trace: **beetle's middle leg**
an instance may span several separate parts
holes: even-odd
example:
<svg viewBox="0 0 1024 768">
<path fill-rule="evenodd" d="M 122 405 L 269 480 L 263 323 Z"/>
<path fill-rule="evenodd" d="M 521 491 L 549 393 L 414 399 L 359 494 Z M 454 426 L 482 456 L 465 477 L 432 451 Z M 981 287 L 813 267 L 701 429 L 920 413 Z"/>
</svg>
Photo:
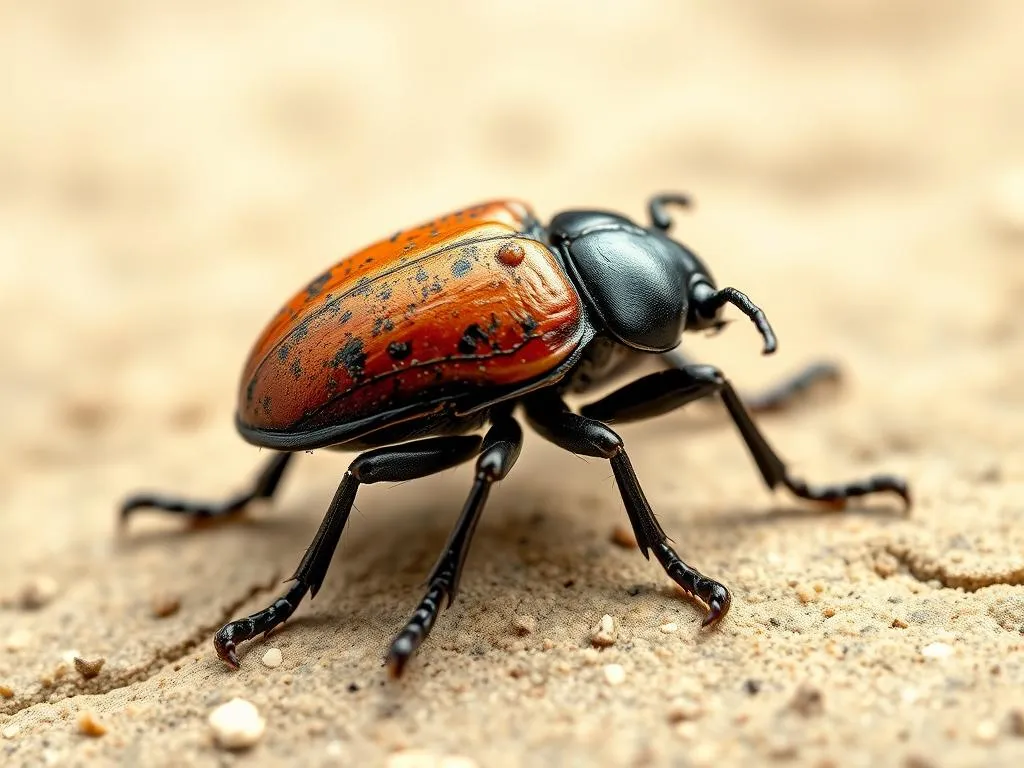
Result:
<svg viewBox="0 0 1024 768">
<path fill-rule="evenodd" d="M 781 484 L 798 497 L 840 507 L 850 498 L 882 492 L 891 492 L 901 497 L 906 507 L 910 506 L 910 495 L 906 482 L 902 478 L 888 475 L 878 475 L 850 482 L 824 485 L 812 485 L 792 475 L 758 428 L 731 384 L 716 367 L 705 365 L 691 365 L 681 368 L 650 374 L 622 387 L 596 402 L 583 407 L 580 412 L 589 417 L 611 422 L 627 422 L 661 415 L 702 397 L 719 394 L 768 487 L 773 490 Z"/>
<path fill-rule="evenodd" d="M 609 460 L 641 553 L 648 559 L 651 549 L 669 576 L 689 594 L 701 600 L 708 608 L 702 623 L 705 627 L 716 623 L 728 612 L 731 602 L 730 593 L 724 585 L 702 574 L 683 560 L 670 545 L 668 538 L 658 522 L 637 478 L 619 435 L 600 421 L 573 413 L 559 396 L 544 393 L 526 401 L 527 416 L 532 426 L 546 439 L 570 452 Z"/>
<path fill-rule="evenodd" d="M 323 581 L 353 506 L 359 485 L 380 482 L 398 482 L 418 479 L 453 467 L 470 459 L 479 452 L 481 440 L 480 436 L 454 436 L 429 438 L 364 452 L 352 461 L 341 482 L 314 538 L 291 579 L 294 583 L 284 594 L 268 607 L 243 619 L 229 622 L 216 633 L 214 643 L 217 653 L 227 663 L 236 669 L 239 665 L 236 649 L 237 644 L 250 639 L 261 633 L 265 634 L 288 619 L 308 592 L 315 596 Z"/>
<path fill-rule="evenodd" d="M 157 494 L 141 493 L 130 497 L 123 502 L 120 511 L 120 519 L 123 525 L 132 513 L 140 509 L 153 509 L 162 512 L 183 515 L 193 520 L 204 520 L 229 516 L 238 513 L 251 502 L 257 499 L 271 499 L 276 491 L 293 455 L 289 452 L 281 452 L 273 454 L 260 471 L 255 481 L 250 489 L 236 494 L 223 501 L 213 502 L 195 501 Z"/>
<path fill-rule="evenodd" d="M 484 438 L 482 449 L 476 463 L 476 477 L 459 519 L 428 579 L 428 591 L 406 625 L 392 642 L 385 661 L 394 677 L 401 675 L 406 663 L 430 633 L 444 600 L 449 607 L 457 594 L 463 564 L 468 553 L 471 540 L 493 484 L 505 478 L 515 463 L 520 453 L 523 438 L 522 429 L 510 414 L 496 419 Z"/>
<path fill-rule="evenodd" d="M 843 379 L 840 369 L 836 364 L 824 360 L 810 364 L 761 391 L 743 393 L 739 396 L 750 413 L 776 412 L 787 409 L 796 403 L 809 392 L 823 385 L 835 385 Z M 684 368 L 694 365 L 693 361 L 679 350 L 675 349 L 662 355 L 662 360 L 671 368 Z"/>
</svg>

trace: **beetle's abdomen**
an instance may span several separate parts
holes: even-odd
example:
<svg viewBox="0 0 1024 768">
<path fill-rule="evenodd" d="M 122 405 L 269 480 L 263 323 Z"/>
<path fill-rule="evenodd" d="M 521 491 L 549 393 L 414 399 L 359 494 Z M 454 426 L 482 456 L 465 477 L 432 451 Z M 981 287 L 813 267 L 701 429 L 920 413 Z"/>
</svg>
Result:
<svg viewBox="0 0 1024 768">
<path fill-rule="evenodd" d="M 528 209 L 518 203 L 491 203 L 445 217 L 366 248 L 335 265 L 292 299 L 271 322 L 256 343 L 243 372 L 239 400 L 241 424 L 258 430 L 300 432 L 363 419 L 416 403 L 523 384 L 554 369 L 571 356 L 585 335 L 580 299 L 548 247 L 521 234 L 532 222 Z"/>
</svg>

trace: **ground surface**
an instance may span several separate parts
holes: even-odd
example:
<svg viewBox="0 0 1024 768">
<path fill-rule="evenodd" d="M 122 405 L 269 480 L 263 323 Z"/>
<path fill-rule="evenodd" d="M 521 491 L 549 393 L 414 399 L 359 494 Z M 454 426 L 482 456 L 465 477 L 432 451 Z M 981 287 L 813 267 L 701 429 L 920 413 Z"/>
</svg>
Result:
<svg viewBox="0 0 1024 768">
<path fill-rule="evenodd" d="M 7 764 L 221 765 L 236 759 L 213 746 L 206 715 L 236 694 L 256 703 L 268 725 L 248 764 L 431 765 L 411 750 L 499 765 L 907 765 L 1020 765 L 1024 759 L 1024 320 L 1024 108 L 1021 3 L 772 1 L 730 10 L 711 3 L 640 3 L 597 12 L 593 3 L 460 3 L 445 18 L 408 4 L 341 11 L 336 3 L 3 3 L 0 15 L 0 323 L 5 329 L 0 405 L 0 763 Z M 460 597 L 400 684 L 387 683 L 378 662 L 387 641 L 409 612 L 466 491 L 469 470 L 364 492 L 323 591 L 280 633 L 245 647 L 241 672 L 230 672 L 214 657 L 209 636 L 224 621 L 267 603 L 308 542 L 346 462 L 342 455 L 303 456 L 278 502 L 237 525 L 192 532 L 174 521 L 142 518 L 118 538 L 112 514 L 123 493 L 143 486 L 215 497 L 241 486 L 260 458 L 232 433 L 233 390 L 248 343 L 285 296 L 349 249 L 442 211 L 497 194 L 527 197 L 545 217 L 566 205 L 602 205 L 640 216 L 645 195 L 660 188 L 693 191 L 700 206 L 676 231 L 712 263 L 721 281 L 744 288 L 768 311 L 782 342 L 776 358 L 760 358 L 755 333 L 744 321 L 689 348 L 751 389 L 820 356 L 843 361 L 846 386 L 762 423 L 783 454 L 812 481 L 891 471 L 910 477 L 918 503 L 908 519 L 884 499 L 847 514 L 828 514 L 764 492 L 733 431 L 712 404 L 622 430 L 653 505 L 687 559 L 734 588 L 733 611 L 715 632 L 698 633 L 699 607 L 673 593 L 657 566 L 611 540 L 625 520 L 607 465 L 559 453 L 531 436 L 517 470 L 496 492 L 469 560 Z M 602 651 L 590 648 L 591 629 L 608 613 L 618 625 L 618 641 Z M 72 651 L 106 665 L 88 681 L 61 660 Z M 99 738 L 79 734 L 79 715 L 91 711 L 109 730 Z M 180 609 L 156 619 L 153 601 L 175 598 Z M 281 667 L 260 663 L 269 646 L 282 650 Z"/>
</svg>

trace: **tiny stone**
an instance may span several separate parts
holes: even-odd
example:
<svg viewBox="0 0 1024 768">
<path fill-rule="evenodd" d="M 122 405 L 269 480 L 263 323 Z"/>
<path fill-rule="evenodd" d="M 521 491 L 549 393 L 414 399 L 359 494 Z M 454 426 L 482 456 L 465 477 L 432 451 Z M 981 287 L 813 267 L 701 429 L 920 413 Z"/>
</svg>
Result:
<svg viewBox="0 0 1024 768">
<path fill-rule="evenodd" d="M 609 664 L 604 666 L 603 671 L 606 681 L 611 685 L 616 686 L 624 682 L 626 678 L 626 674 L 624 668 L 618 664 Z"/>
<path fill-rule="evenodd" d="M 670 634 L 675 633 L 678 629 L 677 623 L 673 622 L 669 622 L 664 624 L 659 627 L 660 631 L 666 634 Z"/>
<path fill-rule="evenodd" d="M 73 663 L 78 673 L 85 679 L 90 679 L 94 678 L 99 674 L 105 663 L 105 658 L 98 658 L 94 660 L 86 660 L 76 656 L 73 659 Z"/>
<path fill-rule="evenodd" d="M 605 614 L 598 625 L 594 628 L 591 639 L 591 643 L 597 648 L 613 646 L 617 639 L 618 629 L 615 621 L 612 616 Z"/>
<path fill-rule="evenodd" d="M 13 739 L 21 732 L 21 728 L 18 724 L 12 724 L 5 727 L 0 732 L 4 738 L 9 739 Z"/>
<path fill-rule="evenodd" d="M 1020 708 L 1013 708 L 1008 714 L 1008 727 L 1011 734 L 1017 737 L 1024 737 L 1024 709 Z"/>
<path fill-rule="evenodd" d="M 921 649 L 921 654 L 927 658 L 946 658 L 953 655 L 954 651 L 953 647 L 945 643 L 939 642 L 934 642 L 927 645 Z"/>
<path fill-rule="evenodd" d="M 898 617 L 893 619 L 891 626 L 894 628 L 904 629 L 908 628 L 909 624 L 903 619 Z"/>
<path fill-rule="evenodd" d="M 998 727 L 994 721 L 986 720 L 979 723 L 975 731 L 975 738 L 979 743 L 986 744 L 994 743 L 998 736 Z"/>
<path fill-rule="evenodd" d="M 154 618 L 166 618 L 172 616 L 180 610 L 181 604 L 181 600 L 179 596 L 172 594 L 158 594 L 153 599 L 151 603 L 151 612 Z"/>
<path fill-rule="evenodd" d="M 822 609 L 822 615 L 827 618 L 833 618 L 836 614 L 836 610 L 833 606 L 829 606 Z"/>
<path fill-rule="evenodd" d="M 822 714 L 824 710 L 823 701 L 823 695 L 820 689 L 807 683 L 803 683 L 797 689 L 793 697 L 788 704 L 789 709 L 804 717 L 810 717 Z"/>
<path fill-rule="evenodd" d="M 530 615 L 518 615 L 513 618 L 512 626 L 515 633 L 521 636 L 526 636 L 534 633 L 537 628 L 537 619 Z"/>
<path fill-rule="evenodd" d="M 638 546 L 637 541 L 632 531 L 624 526 L 620 525 L 616 525 L 613 529 L 610 537 L 610 541 L 620 547 L 627 549 L 634 549 Z"/>
<path fill-rule="evenodd" d="M 281 665 L 283 658 L 282 651 L 278 648 L 274 647 L 266 651 L 262 658 L 262 663 L 269 668 L 275 668 Z"/>
<path fill-rule="evenodd" d="M 819 595 L 813 588 L 805 585 L 801 585 L 796 588 L 796 594 L 801 603 L 807 604 L 816 601 Z"/>
<path fill-rule="evenodd" d="M 26 610 L 36 610 L 42 608 L 56 597 L 59 591 L 59 585 L 56 580 L 48 576 L 39 576 L 24 585 L 19 596 L 19 605 Z"/>
<path fill-rule="evenodd" d="M 884 552 L 877 555 L 874 560 L 874 569 L 877 574 L 883 578 L 887 578 L 891 577 L 897 573 L 899 569 L 899 562 L 895 556 L 888 552 Z"/>
<path fill-rule="evenodd" d="M 326 746 L 325 751 L 328 757 L 336 758 L 341 757 L 344 753 L 344 746 L 342 742 L 338 740 L 329 741 Z"/>
<path fill-rule="evenodd" d="M 8 686 L 0 683 L 0 697 L 7 699 L 13 698 L 15 694 L 14 690 Z"/>
<path fill-rule="evenodd" d="M 18 629 L 10 633 L 6 639 L 5 644 L 7 649 L 13 651 L 25 649 L 31 645 L 33 641 L 32 635 L 26 630 L 22 629 Z"/>
<path fill-rule="evenodd" d="M 216 742 L 222 747 L 228 749 L 245 749 L 256 744 L 265 732 L 266 723 L 252 703 L 239 698 L 235 698 L 219 706 L 210 713 L 208 721 L 213 731 Z"/>
<path fill-rule="evenodd" d="M 84 711 L 79 714 L 77 722 L 79 732 L 90 737 L 99 737 L 105 735 L 108 730 L 105 724 L 101 722 L 95 714 L 89 711 Z"/>
</svg>

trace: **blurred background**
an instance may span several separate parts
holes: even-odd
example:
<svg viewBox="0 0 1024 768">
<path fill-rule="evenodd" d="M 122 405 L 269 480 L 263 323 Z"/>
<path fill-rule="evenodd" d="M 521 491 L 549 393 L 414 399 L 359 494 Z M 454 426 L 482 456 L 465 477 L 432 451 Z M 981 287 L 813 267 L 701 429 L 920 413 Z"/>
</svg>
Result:
<svg viewBox="0 0 1024 768">
<path fill-rule="evenodd" d="M 298 560 L 344 463 L 320 454 L 299 465 L 279 510 L 258 527 L 208 537 L 152 537 L 130 554 L 110 559 L 114 508 L 125 491 L 153 487 L 215 497 L 238 487 L 254 468 L 257 453 L 234 434 L 232 418 L 239 367 L 261 327 L 291 293 L 342 256 L 396 230 L 479 200 L 509 195 L 529 201 L 544 220 L 565 207 L 598 206 L 641 217 L 650 193 L 675 189 L 693 194 L 697 209 L 677 216 L 675 234 L 705 258 L 721 282 L 744 290 L 767 311 L 781 340 L 778 355 L 764 360 L 754 329 L 738 321 L 716 339 L 694 338 L 691 353 L 722 366 L 742 387 L 758 387 L 816 357 L 837 359 L 849 374 L 841 400 L 794 419 L 774 418 L 767 429 L 819 479 L 878 470 L 908 472 L 918 485 L 925 519 L 963 520 L 951 506 L 976 497 L 976 477 L 1024 481 L 1020 434 L 1024 284 L 1024 4 L 1013 0 L 765 0 L 754 4 L 684 1 L 290 2 L 103 0 L 0 0 L 0 369 L 0 541 L 15 542 L 13 557 L 0 557 L 0 583 L 41 571 L 78 590 L 60 620 L 23 618 L 43 647 L 119 647 L 132 659 L 121 640 L 88 633 L 122 632 L 142 585 L 224 584 L 225 601 L 266 580 L 271 559 L 284 573 Z M 635 462 L 666 518 L 702 512 L 702 555 L 728 576 L 747 525 L 719 516 L 723 504 L 761 514 L 771 503 L 728 427 L 688 441 L 675 439 L 688 421 L 674 417 L 665 425 L 630 427 Z M 393 610 L 372 637 L 350 636 L 371 657 L 410 602 L 461 499 L 462 480 L 432 479 L 418 486 L 368 490 L 355 541 L 372 541 L 361 568 L 382 578 L 367 622 Z M 529 439 L 524 464 L 483 529 L 479 559 L 496 538 L 524 536 L 531 509 L 554 497 L 590 505 L 572 526 L 596 525 L 601 542 L 620 511 L 605 467 L 583 466 Z M 404 581 L 388 581 L 393 532 L 376 541 L 387 519 L 406 532 L 429 531 Z M 350 598 L 328 596 L 317 604 L 339 618 L 354 609 Z M 450 511 L 428 522 L 419 510 L 427 498 Z M 205 636 L 183 619 L 178 639 Z M 658 574 L 636 557 L 635 572 L 652 581 Z M 214 605 L 201 621 L 216 627 L 221 609 Z M 170 532 L 176 521 L 138 521 Z M 480 592 L 466 610 L 498 598 Z M 18 662 L 32 691 L 34 668 Z M 512 556 L 498 547 L 495 569 Z M 308 642 L 296 631 L 281 642 Z"/>
</svg>

